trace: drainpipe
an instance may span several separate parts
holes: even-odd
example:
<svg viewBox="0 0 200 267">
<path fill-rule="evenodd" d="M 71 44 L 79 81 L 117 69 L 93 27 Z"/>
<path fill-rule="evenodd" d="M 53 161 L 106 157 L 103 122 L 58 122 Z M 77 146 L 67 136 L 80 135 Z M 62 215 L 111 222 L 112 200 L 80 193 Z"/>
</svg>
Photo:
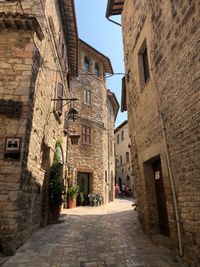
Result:
<svg viewBox="0 0 200 267">
<path fill-rule="evenodd" d="M 166 139 L 166 135 L 164 123 L 163 116 L 161 112 L 160 113 L 160 117 L 162 129 L 162 133 L 164 142 L 164 146 L 167 160 L 167 164 L 169 172 L 169 176 L 172 190 L 173 200 L 174 204 L 175 212 L 176 223 L 178 236 L 179 250 L 179 254 L 182 258 L 183 254 L 182 243 L 181 237 L 180 224 L 180 220 L 178 211 L 178 207 L 176 194 L 175 189 L 174 180 L 171 168 L 171 165 L 169 152 Z"/>
<path fill-rule="evenodd" d="M 123 26 L 119 23 L 111 19 L 107 16 L 105 17 L 111 22 L 121 27 Z"/>
</svg>

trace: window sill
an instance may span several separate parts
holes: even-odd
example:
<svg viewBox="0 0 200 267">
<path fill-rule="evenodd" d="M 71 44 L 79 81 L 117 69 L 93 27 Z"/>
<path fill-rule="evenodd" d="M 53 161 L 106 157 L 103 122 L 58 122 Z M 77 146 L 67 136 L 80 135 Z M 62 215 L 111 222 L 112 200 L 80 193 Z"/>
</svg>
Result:
<svg viewBox="0 0 200 267">
<path fill-rule="evenodd" d="M 87 145 L 88 146 L 92 146 L 92 143 L 81 143 L 81 145 L 86 146 Z"/>
<path fill-rule="evenodd" d="M 84 105 L 88 107 L 91 107 L 93 105 L 83 102 Z"/>
</svg>

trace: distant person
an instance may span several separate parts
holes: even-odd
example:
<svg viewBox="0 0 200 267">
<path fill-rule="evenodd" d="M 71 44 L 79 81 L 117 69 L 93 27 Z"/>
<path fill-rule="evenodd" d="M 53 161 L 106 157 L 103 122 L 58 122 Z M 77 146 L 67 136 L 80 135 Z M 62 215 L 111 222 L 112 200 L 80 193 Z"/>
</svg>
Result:
<svg viewBox="0 0 200 267">
<path fill-rule="evenodd" d="M 123 182 L 122 189 L 123 194 L 124 193 L 126 188 L 125 182 L 124 184 Z"/>
</svg>

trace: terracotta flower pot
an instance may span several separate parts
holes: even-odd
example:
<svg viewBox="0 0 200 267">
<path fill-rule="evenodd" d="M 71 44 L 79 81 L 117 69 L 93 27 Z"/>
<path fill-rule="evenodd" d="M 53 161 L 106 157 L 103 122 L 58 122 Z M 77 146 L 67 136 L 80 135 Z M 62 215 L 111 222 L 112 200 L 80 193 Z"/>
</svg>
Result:
<svg viewBox="0 0 200 267">
<path fill-rule="evenodd" d="M 61 208 L 61 206 L 52 206 L 50 211 L 51 215 L 51 220 L 56 221 L 58 220 L 60 214 Z"/>
<path fill-rule="evenodd" d="M 74 208 L 76 205 L 76 198 L 72 198 L 74 199 L 70 199 L 68 203 L 68 208 L 71 209 L 69 208 Z"/>
</svg>

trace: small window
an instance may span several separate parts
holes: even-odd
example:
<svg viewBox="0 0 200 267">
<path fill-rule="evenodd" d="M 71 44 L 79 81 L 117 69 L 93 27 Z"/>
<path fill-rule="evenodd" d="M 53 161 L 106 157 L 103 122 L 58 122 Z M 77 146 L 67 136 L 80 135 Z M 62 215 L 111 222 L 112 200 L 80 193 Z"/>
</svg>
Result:
<svg viewBox="0 0 200 267">
<path fill-rule="evenodd" d="M 114 153 L 113 152 L 113 146 L 112 139 L 110 139 L 110 147 L 109 145 L 110 150 L 110 154 Z"/>
<path fill-rule="evenodd" d="M 60 28 L 59 39 L 59 50 L 61 51 L 59 51 L 62 62 L 63 60 L 64 71 L 67 71 L 68 65 L 67 55 L 67 51 L 65 39 L 61 29 Z"/>
<path fill-rule="evenodd" d="M 82 126 L 82 143 L 85 144 L 91 144 L 91 128 L 90 127 Z"/>
<path fill-rule="evenodd" d="M 121 166 L 123 162 L 122 161 L 122 156 L 120 156 L 120 164 Z"/>
<path fill-rule="evenodd" d="M 89 71 L 89 64 L 90 66 L 88 58 L 86 56 L 84 59 L 84 69 L 85 71 Z"/>
<path fill-rule="evenodd" d="M 84 89 L 84 104 L 91 105 L 91 91 L 86 89 Z"/>
<path fill-rule="evenodd" d="M 149 64 L 148 57 L 148 53 L 146 40 L 145 40 L 142 45 L 138 57 L 139 55 L 139 69 L 140 81 L 142 88 L 145 85 L 150 78 Z"/>
<path fill-rule="evenodd" d="M 105 182 L 107 183 L 108 182 L 107 171 L 106 169 L 105 171 Z"/>
<path fill-rule="evenodd" d="M 117 144 L 119 144 L 119 133 L 117 136 Z"/>
<path fill-rule="evenodd" d="M 60 116 L 62 114 L 63 98 L 63 85 L 60 83 L 58 83 L 57 90 L 57 102 L 56 109 L 58 112 Z"/>
<path fill-rule="evenodd" d="M 97 63 L 95 63 L 95 67 L 94 72 L 97 77 L 101 76 L 100 75 L 99 67 Z"/>
<path fill-rule="evenodd" d="M 129 162 L 129 152 L 126 152 L 126 162 Z"/>
<path fill-rule="evenodd" d="M 150 76 L 149 69 L 148 56 L 147 52 L 147 48 L 146 47 L 142 55 L 143 63 L 144 79 L 145 83 L 149 80 Z"/>
<path fill-rule="evenodd" d="M 121 136 L 121 141 L 125 140 L 124 139 L 124 131 L 122 129 Z"/>
</svg>

